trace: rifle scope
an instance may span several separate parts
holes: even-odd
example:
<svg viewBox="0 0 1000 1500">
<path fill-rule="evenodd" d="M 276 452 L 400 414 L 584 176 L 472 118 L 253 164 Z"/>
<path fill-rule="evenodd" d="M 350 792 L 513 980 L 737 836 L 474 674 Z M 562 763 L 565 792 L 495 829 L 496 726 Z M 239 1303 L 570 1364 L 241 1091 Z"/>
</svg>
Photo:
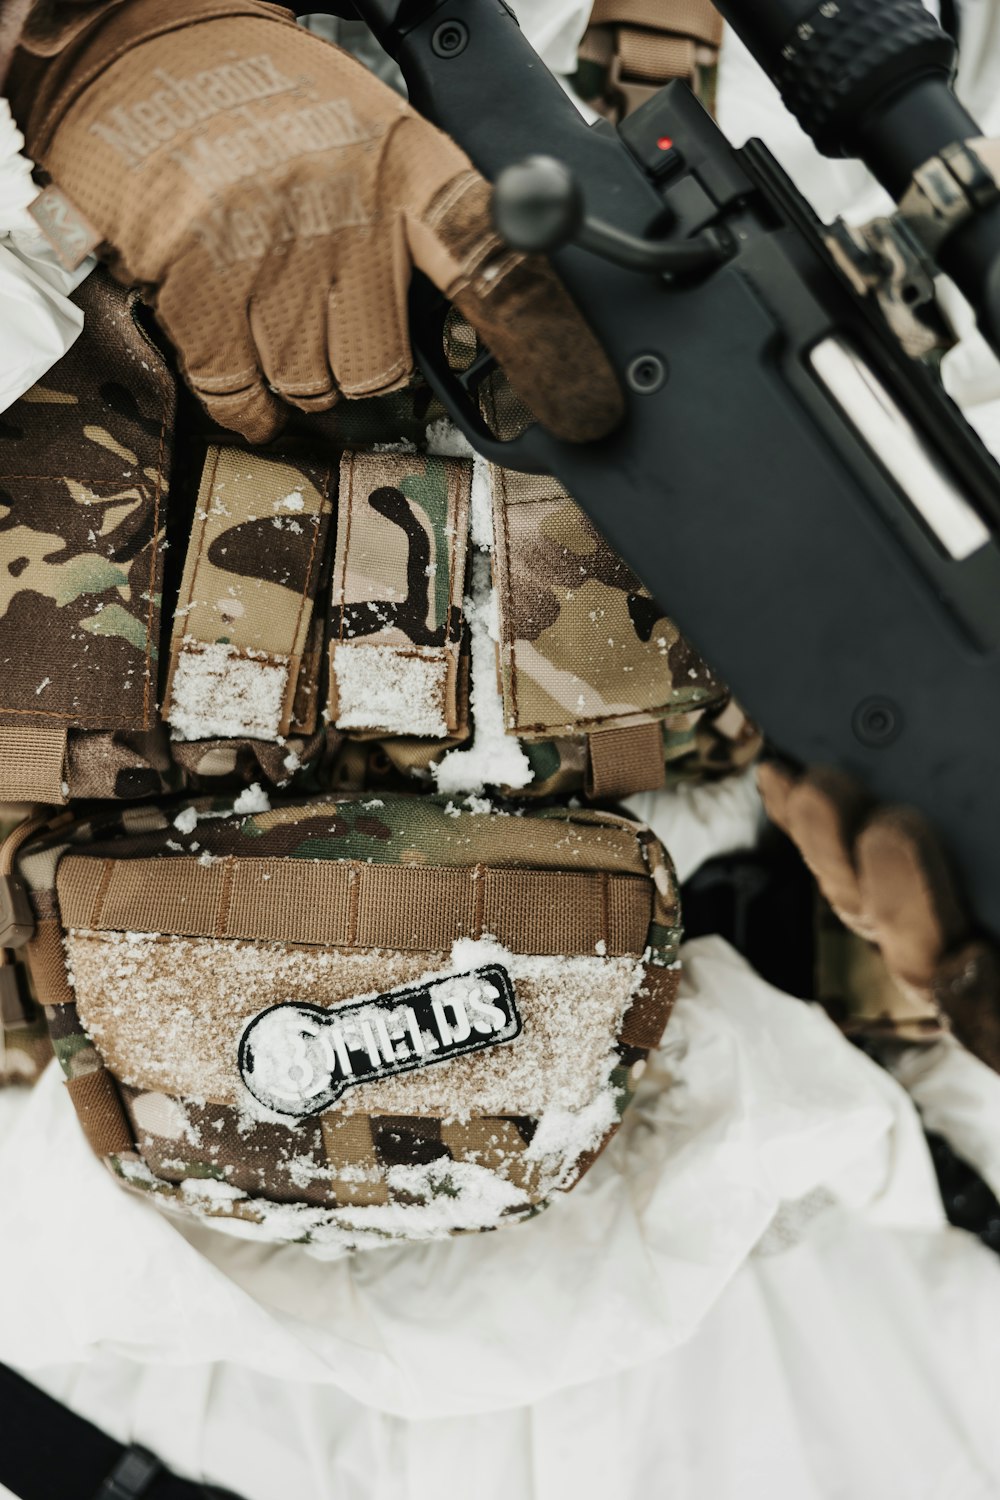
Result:
<svg viewBox="0 0 1000 1500">
<path fill-rule="evenodd" d="M 727 0 L 715 0 L 718 8 L 778 87 L 784 102 L 824 155 L 860 157 L 897 202 L 905 195 L 915 172 L 950 148 L 981 138 L 982 132 L 950 88 L 956 61 L 956 45 L 918 0 Z M 974 307 L 982 331 L 1000 354 L 1000 192 L 988 172 L 985 183 L 976 185 L 973 212 L 944 237 L 935 254 L 942 269 L 952 276 Z"/>
</svg>

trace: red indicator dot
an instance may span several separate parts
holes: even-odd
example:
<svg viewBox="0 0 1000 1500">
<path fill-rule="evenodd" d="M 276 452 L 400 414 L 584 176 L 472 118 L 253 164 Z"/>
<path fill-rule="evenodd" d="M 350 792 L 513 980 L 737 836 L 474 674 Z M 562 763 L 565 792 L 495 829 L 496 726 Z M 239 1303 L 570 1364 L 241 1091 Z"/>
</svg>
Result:
<svg viewBox="0 0 1000 1500">
<path fill-rule="evenodd" d="M 657 141 L 657 145 L 658 149 L 664 152 L 670 151 L 673 147 L 674 143 L 671 137 L 667 136 L 661 136 Z"/>
</svg>

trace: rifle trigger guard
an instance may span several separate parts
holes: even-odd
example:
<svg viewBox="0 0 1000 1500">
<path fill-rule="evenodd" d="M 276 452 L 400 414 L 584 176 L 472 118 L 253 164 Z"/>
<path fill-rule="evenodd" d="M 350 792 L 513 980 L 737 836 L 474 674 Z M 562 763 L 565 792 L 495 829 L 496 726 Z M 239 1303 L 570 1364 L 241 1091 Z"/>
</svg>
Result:
<svg viewBox="0 0 1000 1500">
<path fill-rule="evenodd" d="M 548 454 L 557 448 L 556 441 L 536 422 L 514 439 L 503 440 L 496 437 L 483 418 L 477 398 L 479 386 L 497 367 L 497 361 L 489 350 L 481 349 L 471 364 L 463 370 L 449 365 L 445 346 L 446 326 L 451 305 L 426 277 L 415 271 L 410 289 L 409 316 L 411 343 L 416 361 L 425 379 L 463 435 L 482 456 L 497 464 L 524 472 L 549 474 L 553 471 Z"/>
</svg>

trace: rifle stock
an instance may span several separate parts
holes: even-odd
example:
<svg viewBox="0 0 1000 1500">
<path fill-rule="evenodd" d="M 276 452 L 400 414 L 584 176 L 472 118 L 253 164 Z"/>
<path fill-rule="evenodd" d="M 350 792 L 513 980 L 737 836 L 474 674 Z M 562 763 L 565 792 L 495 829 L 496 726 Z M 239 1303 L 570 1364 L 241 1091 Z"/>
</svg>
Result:
<svg viewBox="0 0 1000 1500">
<path fill-rule="evenodd" d="M 832 261 L 814 214 L 759 141 L 734 151 L 684 85 L 671 84 L 620 127 L 587 126 L 524 38 L 502 0 L 463 0 L 462 7 L 400 5 L 399 0 L 358 0 L 358 8 L 401 63 L 414 103 L 461 144 L 487 178 L 540 150 L 568 164 L 582 190 L 587 213 L 640 237 L 666 230 L 678 242 L 713 224 L 730 238 L 733 253 L 716 268 L 677 282 L 621 268 L 571 245 L 552 258 L 623 378 L 639 356 L 660 360 L 666 377 L 655 390 L 628 389 L 627 420 L 608 440 L 580 447 L 560 443 L 536 426 L 512 445 L 493 441 L 440 354 L 440 325 L 427 287 L 414 290 L 414 341 L 422 366 L 474 443 L 498 463 L 552 473 L 581 504 L 783 753 L 805 764 L 834 764 L 854 774 L 880 799 L 913 803 L 935 822 L 950 849 L 981 923 L 1000 939 L 1000 597 L 1000 470 L 929 371 L 905 354 L 872 301 L 858 296 Z M 442 26 L 458 24 L 460 47 L 442 48 Z M 674 142 L 669 165 L 656 155 L 665 136 Z"/>
</svg>

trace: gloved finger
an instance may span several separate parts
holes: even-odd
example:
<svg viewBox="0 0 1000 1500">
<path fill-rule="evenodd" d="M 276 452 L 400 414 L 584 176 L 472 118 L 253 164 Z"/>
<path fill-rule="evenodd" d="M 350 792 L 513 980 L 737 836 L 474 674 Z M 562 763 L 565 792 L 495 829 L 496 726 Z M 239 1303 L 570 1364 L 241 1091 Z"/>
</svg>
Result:
<svg viewBox="0 0 1000 1500">
<path fill-rule="evenodd" d="M 613 430 L 624 414 L 624 402 L 618 381 L 604 351 L 547 261 L 542 256 L 526 256 L 510 250 L 494 230 L 491 217 L 491 187 L 470 168 L 442 187 L 421 213 L 407 213 L 407 239 L 414 264 L 440 288 L 472 325 L 499 362 L 518 396 L 553 434 L 572 442 L 595 440 Z"/>
<path fill-rule="evenodd" d="M 877 810 L 857 837 L 855 855 L 863 904 L 877 943 L 891 972 L 908 984 L 922 989 L 930 986 L 945 954 L 956 948 L 968 934 L 968 920 L 955 881 L 938 838 L 930 825 L 915 809 L 892 807 Z"/>
<path fill-rule="evenodd" d="M 779 830 L 789 836 L 788 815 L 788 801 L 790 793 L 800 778 L 796 773 L 775 761 L 761 761 L 756 770 L 757 784 L 767 816 Z"/>
<path fill-rule="evenodd" d="M 331 271 L 320 250 L 308 255 L 300 245 L 293 273 L 281 278 L 274 276 L 258 285 L 249 304 L 249 323 L 260 367 L 271 390 L 287 402 L 306 411 L 328 410 L 340 397 L 328 357 L 328 286 Z"/>
<path fill-rule="evenodd" d="M 788 792 L 784 807 L 787 832 L 799 849 L 826 899 L 844 923 L 862 936 L 870 936 L 852 851 L 855 837 L 869 805 L 868 799 L 852 778 L 832 769 L 816 768 L 804 774 Z"/>
<path fill-rule="evenodd" d="M 950 1020 L 954 1033 L 960 1042 L 995 1071 L 1000 1072 L 1000 959 L 993 948 L 983 942 L 974 942 L 966 945 L 944 960 L 935 976 L 934 993 L 937 1003 Z"/>
<path fill-rule="evenodd" d="M 156 316 L 176 348 L 183 374 L 196 397 L 216 423 L 242 434 L 251 443 L 264 443 L 279 435 L 288 416 L 280 400 L 268 388 L 259 364 L 245 303 L 237 298 L 219 299 L 216 282 L 191 265 L 189 257 L 180 258 L 166 275 L 156 299 Z"/>
</svg>

